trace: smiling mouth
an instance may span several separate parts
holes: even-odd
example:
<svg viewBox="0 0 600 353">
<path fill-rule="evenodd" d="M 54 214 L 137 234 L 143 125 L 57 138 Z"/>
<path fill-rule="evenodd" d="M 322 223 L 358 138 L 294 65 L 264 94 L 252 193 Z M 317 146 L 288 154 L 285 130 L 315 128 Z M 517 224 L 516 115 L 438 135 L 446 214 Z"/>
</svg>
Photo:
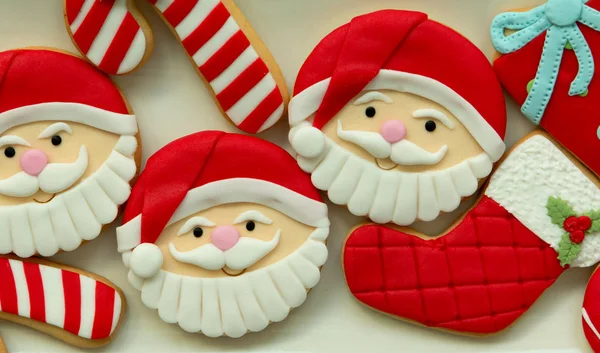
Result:
<svg viewBox="0 0 600 353">
<path fill-rule="evenodd" d="M 49 199 L 45 200 L 40 200 L 33 198 L 33 202 L 34 201 L 37 203 L 44 204 L 48 203 L 53 200 L 56 195 L 57 194 L 52 194 Z"/>
<path fill-rule="evenodd" d="M 397 164 L 392 161 L 388 158 L 386 159 L 382 159 L 376 158 L 376 163 L 378 166 L 380 168 L 384 170 L 391 170 L 397 167 Z"/>
<path fill-rule="evenodd" d="M 236 270 L 232 270 L 225 266 L 221 269 L 223 273 L 225 273 L 227 276 L 234 277 L 240 276 L 246 272 L 246 269 L 240 270 L 242 271 Z"/>
</svg>

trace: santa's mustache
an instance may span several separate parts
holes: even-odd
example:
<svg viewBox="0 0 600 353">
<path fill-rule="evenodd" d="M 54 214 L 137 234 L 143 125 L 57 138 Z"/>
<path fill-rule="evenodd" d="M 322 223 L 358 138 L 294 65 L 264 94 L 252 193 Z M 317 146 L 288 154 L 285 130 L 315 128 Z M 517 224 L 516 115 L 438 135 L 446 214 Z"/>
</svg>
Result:
<svg viewBox="0 0 600 353">
<path fill-rule="evenodd" d="M 81 178 L 87 169 L 88 165 L 88 155 L 86 147 L 83 144 L 80 149 L 78 157 L 76 161 L 71 163 L 52 163 L 47 165 L 37 177 L 28 174 L 22 171 L 6 179 L 0 181 L 0 194 L 15 197 L 29 197 L 41 190 L 47 193 L 54 194 L 65 190 L 70 187 Z"/>
<path fill-rule="evenodd" d="M 226 266 L 233 270 L 242 270 L 251 266 L 263 258 L 268 254 L 278 245 L 280 237 L 281 230 L 278 230 L 271 241 L 263 241 L 258 239 L 243 237 L 239 239 L 235 246 L 225 251 L 219 249 L 211 243 L 206 244 L 193 250 L 185 252 L 181 252 L 176 249 L 173 243 L 169 243 L 169 249 L 172 256 L 178 261 L 198 266 L 208 270 L 219 270 Z"/>
<path fill-rule="evenodd" d="M 423 149 L 417 145 L 405 139 L 395 143 L 391 144 L 384 139 L 383 136 L 376 132 L 364 131 L 344 131 L 342 127 L 341 121 L 338 120 L 338 125 L 337 134 L 340 139 L 357 145 L 365 150 L 376 158 L 381 159 L 389 158 L 395 163 L 401 165 L 434 165 L 440 162 L 445 156 L 448 150 L 447 144 L 443 146 L 436 152 L 430 152 Z"/>
</svg>

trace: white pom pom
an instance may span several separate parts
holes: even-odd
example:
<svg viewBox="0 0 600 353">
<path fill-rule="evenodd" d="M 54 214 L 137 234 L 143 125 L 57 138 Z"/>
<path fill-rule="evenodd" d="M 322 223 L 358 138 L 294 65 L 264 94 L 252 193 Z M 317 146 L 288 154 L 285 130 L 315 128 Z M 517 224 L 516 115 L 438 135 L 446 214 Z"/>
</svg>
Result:
<svg viewBox="0 0 600 353">
<path fill-rule="evenodd" d="M 295 151 L 301 156 L 307 158 L 313 158 L 317 157 L 324 152 L 326 140 L 324 134 L 318 129 L 312 126 L 302 126 L 297 128 L 297 130 L 290 132 L 290 142 Z"/>
<path fill-rule="evenodd" d="M 129 261 L 131 270 L 138 277 L 145 279 L 151 278 L 159 272 L 163 263 L 163 256 L 161 251 L 155 244 L 144 243 L 137 246 L 133 251 Z"/>
</svg>

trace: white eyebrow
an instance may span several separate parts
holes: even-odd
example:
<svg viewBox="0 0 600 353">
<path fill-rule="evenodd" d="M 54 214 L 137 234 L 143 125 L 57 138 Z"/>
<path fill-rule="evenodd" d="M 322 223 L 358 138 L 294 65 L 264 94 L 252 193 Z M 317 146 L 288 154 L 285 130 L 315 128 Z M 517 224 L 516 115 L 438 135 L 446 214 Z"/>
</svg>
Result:
<svg viewBox="0 0 600 353">
<path fill-rule="evenodd" d="M 184 234 L 187 233 L 193 229 L 197 227 L 214 227 L 215 223 L 211 222 L 211 221 L 204 217 L 198 216 L 199 217 L 194 217 L 188 220 L 180 229 L 177 235 L 179 236 Z"/>
<path fill-rule="evenodd" d="M 390 104 L 394 102 L 391 98 L 380 92 L 375 91 L 371 91 L 363 95 L 354 102 L 355 107 L 356 106 L 361 105 L 374 101 L 381 101 Z"/>
<path fill-rule="evenodd" d="M 68 133 L 68 134 L 72 134 L 72 131 L 71 127 L 67 124 L 63 122 L 59 122 L 51 125 L 41 132 L 39 136 L 38 135 L 38 139 L 42 139 L 51 137 L 55 135 L 59 132 L 64 131 Z"/>
<path fill-rule="evenodd" d="M 256 221 L 265 224 L 270 225 L 273 221 L 264 215 L 260 212 L 255 210 L 251 210 L 245 212 L 241 214 L 235 219 L 234 224 L 239 224 L 248 221 Z"/>
<path fill-rule="evenodd" d="M 447 115 L 440 111 L 435 109 L 420 109 L 413 112 L 413 117 L 419 119 L 427 118 L 431 118 L 435 119 L 439 121 L 451 130 L 455 128 L 454 123 L 449 119 Z"/>
<path fill-rule="evenodd" d="M 0 137 L 0 148 L 7 145 L 21 145 L 30 147 L 31 146 L 27 141 L 20 137 L 12 135 L 8 135 L 6 136 Z"/>
</svg>

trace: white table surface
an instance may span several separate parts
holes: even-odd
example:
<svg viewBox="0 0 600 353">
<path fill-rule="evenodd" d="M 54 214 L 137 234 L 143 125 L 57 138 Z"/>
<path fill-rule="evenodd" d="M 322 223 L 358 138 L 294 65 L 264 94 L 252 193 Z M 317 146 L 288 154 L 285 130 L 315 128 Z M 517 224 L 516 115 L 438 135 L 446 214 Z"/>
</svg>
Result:
<svg viewBox="0 0 600 353">
<path fill-rule="evenodd" d="M 361 221 L 342 207 L 330 205 L 331 232 L 329 242 L 330 257 L 323 269 L 321 282 L 310 294 L 306 302 L 281 323 L 273 324 L 261 333 L 249 334 L 240 339 L 221 338 L 217 339 L 186 333 L 177 326 L 164 323 L 155 312 L 142 305 L 138 291 L 127 284 L 125 269 L 116 250 L 114 227 L 109 229 L 100 238 L 76 251 L 57 255 L 55 259 L 104 276 L 122 288 L 128 300 L 128 309 L 115 342 L 94 352 L 263 352 L 267 351 L 290 352 L 512 352 L 573 349 L 591 353 L 581 328 L 580 307 L 591 269 L 568 270 L 514 326 L 493 337 L 477 338 L 458 336 L 408 324 L 377 313 L 358 303 L 346 289 L 340 261 L 340 250 L 348 229 Z M 359 14 L 386 8 L 411 9 L 427 12 L 431 18 L 455 28 L 475 43 L 491 58 L 493 51 L 487 31 L 494 15 L 504 10 L 537 5 L 543 0 L 238 0 L 238 4 L 277 59 L 291 88 L 302 62 L 319 40 L 332 30 Z M 154 29 L 156 46 L 153 55 L 145 67 L 132 75 L 116 79 L 138 116 L 142 136 L 144 161 L 153 153 L 173 139 L 201 130 L 213 129 L 236 131 L 220 115 L 202 81 L 198 78 L 179 44 L 148 5 L 141 4 Z M 62 0 L 0 0 L 0 50 L 29 46 L 50 46 L 75 51 L 63 24 Z M 80 351 L 51 337 L 8 322 L 0 322 L 0 332 L 11 352 L 76 352 Z M 513 103 L 508 100 L 509 111 L 507 143 L 511 145 L 532 128 Z M 286 121 L 261 136 L 288 149 Z M 433 235 L 459 216 L 460 211 L 445 216 L 433 224 L 417 226 Z"/>
</svg>

